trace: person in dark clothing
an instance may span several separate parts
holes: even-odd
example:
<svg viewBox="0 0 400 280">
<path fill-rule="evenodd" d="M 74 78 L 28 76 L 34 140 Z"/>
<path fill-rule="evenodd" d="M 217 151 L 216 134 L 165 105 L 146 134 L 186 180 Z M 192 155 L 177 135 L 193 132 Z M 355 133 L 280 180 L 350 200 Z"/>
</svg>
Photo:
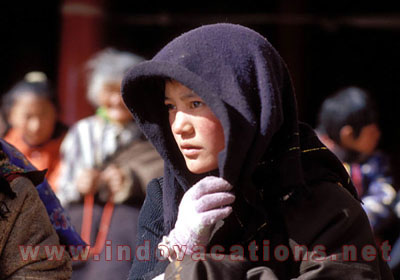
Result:
<svg viewBox="0 0 400 280">
<path fill-rule="evenodd" d="M 239 25 L 227 24 L 216 24 L 200 27 L 183 34 L 169 43 L 152 59 L 132 67 L 123 79 L 122 90 L 124 102 L 134 115 L 136 122 L 164 159 L 164 177 L 152 180 L 148 187 L 145 201 L 139 215 L 137 248 L 129 279 L 171 279 L 249 279 L 373 279 L 392 279 L 389 269 L 376 245 L 366 216 L 360 205 L 356 191 L 340 161 L 322 144 L 309 126 L 298 122 L 295 97 L 289 73 L 283 60 L 267 40 L 255 31 Z M 354 249 L 354 255 L 350 256 L 343 251 L 345 244 Z M 376 253 L 371 259 L 365 254 L 366 247 Z M 299 245 L 303 254 L 299 256 Z"/>
</svg>

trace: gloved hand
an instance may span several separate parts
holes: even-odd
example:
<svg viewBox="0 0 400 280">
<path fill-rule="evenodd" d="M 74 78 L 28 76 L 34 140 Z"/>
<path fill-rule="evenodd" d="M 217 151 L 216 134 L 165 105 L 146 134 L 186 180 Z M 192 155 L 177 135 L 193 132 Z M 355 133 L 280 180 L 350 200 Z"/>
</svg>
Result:
<svg viewBox="0 0 400 280">
<path fill-rule="evenodd" d="M 235 196 L 228 192 L 233 188 L 227 181 L 221 178 L 213 176 L 208 176 L 199 181 L 188 190 L 184 195 L 180 203 L 179 207 L 177 220 L 174 228 L 170 233 L 168 237 L 170 245 L 186 246 L 186 255 L 192 254 L 195 245 L 200 245 L 205 246 L 209 243 L 210 236 L 215 225 L 219 221 L 229 216 L 232 211 L 232 206 L 227 206 L 234 202 Z"/>
</svg>

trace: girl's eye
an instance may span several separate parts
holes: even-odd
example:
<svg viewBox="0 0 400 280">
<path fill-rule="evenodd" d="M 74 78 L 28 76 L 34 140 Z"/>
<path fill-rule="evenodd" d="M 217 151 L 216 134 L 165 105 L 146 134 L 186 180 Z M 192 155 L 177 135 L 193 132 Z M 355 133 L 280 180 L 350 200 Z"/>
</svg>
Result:
<svg viewBox="0 0 400 280">
<path fill-rule="evenodd" d="M 173 104 L 165 104 L 166 107 L 168 111 L 170 111 L 176 108 L 175 107 Z"/>
<path fill-rule="evenodd" d="M 202 106 L 204 104 L 200 101 L 192 101 L 191 104 L 192 109 L 193 108 L 197 108 Z"/>
</svg>

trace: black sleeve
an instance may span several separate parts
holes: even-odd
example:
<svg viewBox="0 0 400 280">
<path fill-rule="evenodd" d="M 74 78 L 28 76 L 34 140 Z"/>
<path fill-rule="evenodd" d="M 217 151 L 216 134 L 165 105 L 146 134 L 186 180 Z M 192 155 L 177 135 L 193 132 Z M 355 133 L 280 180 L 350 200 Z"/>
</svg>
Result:
<svg viewBox="0 0 400 280">
<path fill-rule="evenodd" d="M 167 261 L 159 262 L 156 256 L 156 249 L 158 244 L 161 240 L 164 233 L 163 214 L 161 179 L 153 179 L 149 184 L 147 188 L 147 194 L 139 215 L 137 239 L 135 252 L 132 253 L 134 258 L 128 280 L 145 279 L 154 277 L 162 273 L 169 262 Z"/>
<path fill-rule="evenodd" d="M 341 185 L 327 182 L 311 186 L 311 195 L 292 207 L 287 206 L 285 216 L 294 256 L 297 245 L 305 245 L 307 250 L 305 257 L 300 258 L 297 277 L 292 279 L 300 280 L 323 279 L 383 279 L 387 280 L 394 279 L 387 264 L 383 259 L 382 247 L 378 247 L 375 242 L 368 219 L 359 202 L 345 189 Z M 353 248 L 351 255 L 346 248 Z M 368 253 L 368 248 L 374 252 Z"/>
</svg>

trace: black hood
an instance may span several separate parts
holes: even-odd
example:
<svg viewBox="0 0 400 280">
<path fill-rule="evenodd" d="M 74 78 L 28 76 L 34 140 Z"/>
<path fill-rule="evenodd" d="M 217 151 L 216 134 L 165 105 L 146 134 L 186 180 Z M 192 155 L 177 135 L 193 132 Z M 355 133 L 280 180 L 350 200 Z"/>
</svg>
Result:
<svg viewBox="0 0 400 280">
<path fill-rule="evenodd" d="M 300 136 L 295 97 L 290 77 L 285 64 L 279 54 L 265 38 L 256 32 L 243 26 L 230 24 L 214 24 L 197 28 L 178 37 L 165 46 L 153 59 L 135 66 L 128 72 L 123 81 L 122 88 L 124 102 L 133 114 L 137 123 L 165 160 L 164 207 L 176 208 L 181 194 L 207 174 L 193 175 L 187 168 L 183 157 L 172 135 L 164 102 L 164 81 L 166 77 L 176 80 L 191 89 L 203 99 L 221 122 L 224 129 L 225 141 L 225 148 L 219 155 L 218 175 L 229 181 L 237 191 L 246 190 L 243 194 L 252 199 L 252 177 L 260 164 L 270 170 L 272 184 L 283 190 L 305 185 L 305 180 L 301 163 Z M 317 146 L 324 148 L 318 141 Z"/>
<path fill-rule="evenodd" d="M 208 104 L 223 126 L 226 142 L 226 148 L 219 156 L 219 170 L 221 176 L 235 184 L 244 169 L 251 170 L 265 152 L 271 141 L 272 137 L 284 124 L 287 128 L 290 137 L 297 133 L 297 121 L 294 97 L 290 79 L 283 61 L 267 40 L 254 31 L 238 25 L 224 24 L 216 24 L 195 29 L 178 37 L 161 50 L 151 61 L 145 62 L 133 68 L 124 79 L 122 92 L 125 103 L 132 112 L 138 124 L 166 161 L 178 174 L 185 170 L 179 180 L 185 188 L 187 183 L 192 183 L 186 176 L 188 172 L 183 158 L 172 136 L 166 115 L 162 82 L 156 83 L 156 77 L 169 77 L 178 81 L 194 91 Z M 288 105 L 284 113 L 282 106 L 283 102 Z"/>
</svg>

